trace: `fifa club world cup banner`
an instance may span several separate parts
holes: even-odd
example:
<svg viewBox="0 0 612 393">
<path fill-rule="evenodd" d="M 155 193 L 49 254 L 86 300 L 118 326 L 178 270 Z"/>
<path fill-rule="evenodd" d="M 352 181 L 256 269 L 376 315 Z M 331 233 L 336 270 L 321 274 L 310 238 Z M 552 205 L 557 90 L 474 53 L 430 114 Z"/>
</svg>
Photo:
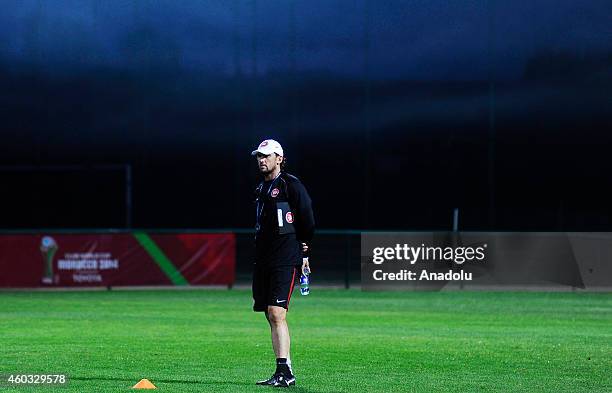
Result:
<svg viewBox="0 0 612 393">
<path fill-rule="evenodd" d="M 113 234 L 58 234 L 0 235 L 0 287 L 57 287 L 90 286 L 202 285 L 232 285 L 235 279 L 235 237 L 234 233 L 208 234 L 150 234 L 142 232 Z"/>
</svg>

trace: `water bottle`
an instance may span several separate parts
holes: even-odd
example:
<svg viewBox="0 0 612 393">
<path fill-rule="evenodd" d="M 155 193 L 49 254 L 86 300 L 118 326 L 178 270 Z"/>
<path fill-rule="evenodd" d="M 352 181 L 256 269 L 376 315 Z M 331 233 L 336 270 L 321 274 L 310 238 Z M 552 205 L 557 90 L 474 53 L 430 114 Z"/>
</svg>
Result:
<svg viewBox="0 0 612 393">
<path fill-rule="evenodd" d="M 310 270 L 306 267 L 300 277 L 300 291 L 301 295 L 305 296 L 309 295 L 310 292 L 309 287 L 310 279 L 309 281 Z"/>
</svg>

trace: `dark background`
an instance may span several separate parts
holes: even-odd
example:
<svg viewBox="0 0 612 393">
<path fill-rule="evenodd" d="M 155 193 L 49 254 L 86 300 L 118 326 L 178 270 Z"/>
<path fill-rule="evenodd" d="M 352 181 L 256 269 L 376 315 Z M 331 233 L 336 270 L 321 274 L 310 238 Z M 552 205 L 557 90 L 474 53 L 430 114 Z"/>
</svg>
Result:
<svg viewBox="0 0 612 393">
<path fill-rule="evenodd" d="M 612 126 L 612 4 L 608 1 L 369 1 L 173 1 L 3 0 L 0 16 L 0 167 L 0 227 L 5 228 L 166 228 L 249 228 L 254 224 L 253 191 L 257 181 L 256 166 L 249 154 L 263 138 L 273 137 L 285 147 L 290 172 L 300 177 L 311 194 L 319 227 L 343 229 L 449 229 L 452 209 L 459 207 L 461 230 L 612 230 L 610 186 Z M 126 223 L 126 174 L 121 165 L 131 165 L 132 216 Z M 120 165 L 117 170 L 99 165 Z"/>
</svg>

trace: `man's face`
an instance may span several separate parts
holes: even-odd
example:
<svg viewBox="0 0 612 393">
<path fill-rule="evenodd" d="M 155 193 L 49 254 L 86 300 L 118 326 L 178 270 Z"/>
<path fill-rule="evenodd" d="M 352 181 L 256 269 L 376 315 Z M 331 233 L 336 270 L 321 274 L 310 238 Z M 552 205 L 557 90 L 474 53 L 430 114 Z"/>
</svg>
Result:
<svg viewBox="0 0 612 393">
<path fill-rule="evenodd" d="M 279 166 L 282 161 L 282 157 L 274 153 L 268 155 L 260 154 L 262 153 L 257 153 L 256 157 L 258 164 L 260 172 L 265 175 L 275 170 L 275 168 Z"/>
</svg>

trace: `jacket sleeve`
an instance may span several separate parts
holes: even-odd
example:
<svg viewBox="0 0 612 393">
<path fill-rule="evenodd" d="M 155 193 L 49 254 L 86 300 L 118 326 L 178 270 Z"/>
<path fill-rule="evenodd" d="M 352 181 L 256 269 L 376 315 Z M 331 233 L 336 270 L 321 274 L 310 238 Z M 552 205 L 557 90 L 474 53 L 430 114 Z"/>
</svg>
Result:
<svg viewBox="0 0 612 393">
<path fill-rule="evenodd" d="M 315 222 L 311 199 L 308 193 L 300 181 L 294 181 L 289 184 L 289 203 L 294 213 L 294 225 L 296 229 L 296 238 L 301 243 L 306 243 L 310 250 L 310 243 L 314 235 Z M 303 253 L 303 257 L 307 257 L 309 253 L 308 251 Z"/>
</svg>

